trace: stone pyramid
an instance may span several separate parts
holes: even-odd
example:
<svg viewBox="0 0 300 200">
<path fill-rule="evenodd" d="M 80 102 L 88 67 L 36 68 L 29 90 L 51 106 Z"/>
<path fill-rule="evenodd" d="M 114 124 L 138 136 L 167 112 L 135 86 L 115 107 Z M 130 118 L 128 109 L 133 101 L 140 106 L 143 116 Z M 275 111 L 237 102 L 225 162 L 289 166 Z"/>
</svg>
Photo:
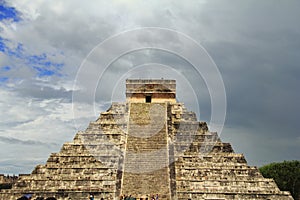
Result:
<svg viewBox="0 0 300 200">
<path fill-rule="evenodd" d="M 96 121 L 90 123 L 87 129 L 76 134 L 73 141 L 63 144 L 60 152 L 51 154 L 45 165 L 37 165 L 30 175 L 22 175 L 12 189 L 0 191 L 0 199 L 15 199 L 25 193 L 33 193 L 33 198 L 54 196 L 58 199 L 88 199 L 90 193 L 94 194 L 96 200 L 101 199 L 119 199 L 124 195 L 130 195 L 138 199 L 148 199 L 152 196 L 158 194 L 159 199 L 179 199 L 186 200 L 191 199 L 216 200 L 239 199 L 266 199 L 289 200 L 293 199 L 289 192 L 281 192 L 273 180 L 264 178 L 259 172 L 257 168 L 248 166 L 243 155 L 235 153 L 229 143 L 222 142 L 216 133 L 209 131 L 206 123 L 197 121 L 195 113 L 187 111 L 183 104 L 176 102 L 176 80 L 126 80 L 126 103 L 113 103 L 107 111 L 102 113 Z"/>
</svg>

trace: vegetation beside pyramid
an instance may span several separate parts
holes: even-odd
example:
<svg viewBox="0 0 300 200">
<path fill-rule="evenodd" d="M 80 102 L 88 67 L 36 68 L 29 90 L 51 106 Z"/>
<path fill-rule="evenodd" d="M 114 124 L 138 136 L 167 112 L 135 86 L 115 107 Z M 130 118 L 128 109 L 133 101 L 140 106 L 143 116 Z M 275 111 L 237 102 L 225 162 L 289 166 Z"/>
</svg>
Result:
<svg viewBox="0 0 300 200">
<path fill-rule="evenodd" d="M 289 193 L 280 191 L 272 179 L 263 178 L 257 168 L 248 166 L 243 155 L 235 153 L 229 143 L 222 142 L 216 133 L 209 131 L 206 123 L 197 121 L 195 113 L 187 111 L 183 104 L 176 101 L 176 84 L 174 80 L 126 80 L 126 95 L 127 101 L 123 103 L 113 103 L 107 111 L 102 113 L 96 121 L 90 123 L 87 129 L 76 134 L 73 141 L 63 144 L 60 152 L 51 154 L 45 165 L 37 165 L 30 175 L 22 175 L 10 190 L 1 190 L 0 199 L 15 199 L 26 193 L 33 193 L 33 198 L 54 196 L 58 199 L 88 199 L 89 194 L 93 193 L 96 199 L 118 199 L 124 195 L 130 195 L 139 199 L 150 199 L 150 196 L 158 194 L 159 199 L 204 199 L 208 200 L 247 199 L 257 200 L 261 199 L 289 200 L 293 199 Z"/>
</svg>

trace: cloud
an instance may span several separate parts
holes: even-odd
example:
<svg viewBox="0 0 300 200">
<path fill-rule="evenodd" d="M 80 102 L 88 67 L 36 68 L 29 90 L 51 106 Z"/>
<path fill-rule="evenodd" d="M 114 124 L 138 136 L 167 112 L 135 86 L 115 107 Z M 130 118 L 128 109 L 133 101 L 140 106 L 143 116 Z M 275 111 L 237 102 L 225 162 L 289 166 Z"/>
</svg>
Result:
<svg viewBox="0 0 300 200">
<path fill-rule="evenodd" d="M 34 165 L 40 163 L 35 160 L 29 164 L 24 160 L 24 155 L 27 159 L 38 158 L 41 160 L 46 160 L 51 152 L 57 152 L 63 143 L 72 140 L 77 130 L 75 127 L 71 101 L 64 101 L 63 98 L 55 98 L 43 97 L 37 98 L 20 94 L 14 91 L 6 91 L 1 88 L 0 93 L 1 98 L 0 103 L 1 116 L 0 117 L 0 133 L 1 151 L 0 156 L 2 159 L 9 158 L 14 158 L 15 164 L 11 163 L 11 168 L 2 168 L 5 162 L 1 165 L 2 173 L 19 173 L 24 172 L 29 173 L 28 169 L 33 169 Z M 83 109 L 79 116 L 75 116 L 76 123 L 83 124 L 86 129 L 87 122 L 91 120 L 86 114 Z M 23 168 L 26 162 L 29 165 Z M 79 104 L 84 108 L 85 104 Z"/>
<path fill-rule="evenodd" d="M 0 141 L 4 143 L 13 144 L 30 145 L 35 145 L 50 146 L 54 145 L 56 146 L 59 144 L 53 143 L 43 142 L 32 140 L 22 140 L 10 137 L 8 137 L 0 136 Z"/>
</svg>

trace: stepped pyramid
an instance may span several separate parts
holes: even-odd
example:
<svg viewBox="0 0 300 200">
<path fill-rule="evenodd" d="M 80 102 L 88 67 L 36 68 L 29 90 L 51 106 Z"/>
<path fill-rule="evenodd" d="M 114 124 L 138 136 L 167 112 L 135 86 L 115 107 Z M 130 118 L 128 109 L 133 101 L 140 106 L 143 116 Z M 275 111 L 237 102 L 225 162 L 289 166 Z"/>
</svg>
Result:
<svg viewBox="0 0 300 200">
<path fill-rule="evenodd" d="M 54 196 L 58 199 L 88 199 L 89 194 L 93 193 L 96 199 L 120 199 L 120 195 L 131 195 L 139 199 L 150 199 L 150 196 L 158 194 L 160 199 L 176 199 L 185 200 L 192 199 L 215 200 L 240 199 L 250 199 L 254 200 L 263 199 L 292 200 L 290 193 L 280 191 L 272 179 L 263 178 L 256 167 L 250 167 L 242 154 L 235 153 L 229 143 L 222 142 L 216 133 L 209 131 L 206 123 L 197 121 L 195 113 L 187 111 L 183 104 L 176 102 L 176 80 L 126 80 L 126 103 L 113 103 L 107 111 L 102 113 L 95 122 L 91 122 L 85 131 L 79 131 L 75 136 L 73 141 L 63 144 L 60 152 L 51 154 L 45 165 L 37 165 L 30 175 L 22 175 L 10 190 L 1 190 L 0 199 L 15 199 L 25 193 L 33 193 L 33 198 Z"/>
</svg>

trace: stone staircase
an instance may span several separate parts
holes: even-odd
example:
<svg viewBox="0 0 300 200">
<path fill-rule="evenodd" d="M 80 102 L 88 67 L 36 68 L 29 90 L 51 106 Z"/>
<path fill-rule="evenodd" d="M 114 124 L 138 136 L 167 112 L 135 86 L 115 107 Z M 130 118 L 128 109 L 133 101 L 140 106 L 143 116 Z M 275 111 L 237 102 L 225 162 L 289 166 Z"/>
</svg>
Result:
<svg viewBox="0 0 300 200">
<path fill-rule="evenodd" d="M 163 103 L 130 103 L 130 109 L 128 131 L 124 167 L 124 171 L 122 189 L 122 194 L 131 195 L 138 198 L 158 194 L 161 199 L 171 199 L 170 194 L 168 147 L 166 121 L 166 116 L 167 104 Z"/>
<path fill-rule="evenodd" d="M 131 195 L 137 198 L 158 194 L 160 199 L 176 199 L 180 200 L 197 199 L 209 200 L 250 199 L 261 200 L 265 199 L 284 200 L 293 200 L 289 193 L 280 191 L 272 179 L 263 178 L 256 167 L 248 166 L 243 155 L 235 153 L 229 143 L 222 142 L 216 133 L 209 131 L 206 122 L 198 122 L 194 113 L 186 110 L 182 103 L 115 103 L 94 122 L 91 122 L 85 131 L 79 131 L 71 142 L 64 143 L 59 153 L 52 153 L 45 164 L 37 166 L 30 175 L 20 175 L 19 180 L 14 184 L 12 190 L 0 190 L 0 199 L 14 200 L 26 193 L 34 193 L 33 198 L 54 196 L 58 199 L 63 200 L 75 199 L 80 200 L 87 199 L 90 193 L 94 194 L 96 199 L 117 199 L 121 194 Z"/>
<path fill-rule="evenodd" d="M 172 104 L 169 109 L 168 116 L 171 119 L 169 123 L 169 134 L 174 139 L 171 146 L 173 147 L 174 157 L 175 162 L 173 168 L 175 176 L 172 181 L 175 186 L 175 199 L 183 200 L 192 199 L 212 199 L 216 200 L 235 199 L 263 199 L 290 200 L 292 199 L 289 193 L 280 191 L 273 179 L 267 179 L 262 176 L 256 167 L 249 167 L 243 155 L 235 153 L 229 143 L 223 143 L 218 136 L 217 133 L 209 132 L 206 123 L 202 122 L 197 122 L 192 113 L 186 111 L 182 104 Z"/>
<path fill-rule="evenodd" d="M 102 113 L 97 121 L 91 122 L 85 131 L 79 131 L 75 136 L 72 142 L 64 143 L 62 147 L 58 153 L 52 153 L 48 159 L 45 165 L 37 165 L 30 175 L 21 175 L 16 183 L 11 190 L 0 191 L 0 199 L 14 200 L 26 193 L 33 193 L 33 200 L 37 197 L 55 197 L 58 199 L 68 199 L 84 200 L 88 199 L 90 193 L 94 194 L 96 199 L 104 198 L 105 199 L 113 199 L 120 194 L 121 175 L 126 136 L 127 122 L 128 111 L 127 104 L 118 104 L 114 103 L 107 111 Z"/>
</svg>

